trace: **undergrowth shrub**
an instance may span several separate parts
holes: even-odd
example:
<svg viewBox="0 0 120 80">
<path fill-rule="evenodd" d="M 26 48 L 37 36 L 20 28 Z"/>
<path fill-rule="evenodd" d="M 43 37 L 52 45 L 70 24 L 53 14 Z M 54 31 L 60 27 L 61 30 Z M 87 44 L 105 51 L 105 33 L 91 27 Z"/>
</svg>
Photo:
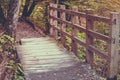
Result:
<svg viewBox="0 0 120 80">
<path fill-rule="evenodd" d="M 0 58 L 1 56 L 0 60 L 2 63 L 3 59 L 6 59 L 7 61 L 7 65 L 2 67 L 5 68 L 5 72 L 1 74 L 5 74 L 4 75 L 2 79 L 7 80 L 24 80 L 24 74 L 23 69 L 18 56 L 15 45 L 14 40 L 14 39 L 7 35 L 1 35 L 0 38 Z M 0 65 L 2 65 L 1 63 Z"/>
</svg>

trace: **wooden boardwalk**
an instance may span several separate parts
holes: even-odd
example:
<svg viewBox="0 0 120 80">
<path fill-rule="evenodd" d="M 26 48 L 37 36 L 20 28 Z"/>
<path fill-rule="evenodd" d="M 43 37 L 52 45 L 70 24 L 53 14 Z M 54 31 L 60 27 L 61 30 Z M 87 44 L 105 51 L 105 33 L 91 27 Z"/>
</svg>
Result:
<svg viewBox="0 0 120 80">
<path fill-rule="evenodd" d="M 19 55 L 24 68 L 26 80 L 98 80 L 98 79 L 94 72 L 91 70 L 89 65 L 84 63 L 82 63 L 71 53 L 66 50 L 59 47 L 55 41 L 51 40 L 51 38 L 47 37 L 42 37 L 40 38 L 35 38 L 21 39 L 21 41 L 22 45 L 18 45 L 17 48 L 18 53 Z"/>
</svg>

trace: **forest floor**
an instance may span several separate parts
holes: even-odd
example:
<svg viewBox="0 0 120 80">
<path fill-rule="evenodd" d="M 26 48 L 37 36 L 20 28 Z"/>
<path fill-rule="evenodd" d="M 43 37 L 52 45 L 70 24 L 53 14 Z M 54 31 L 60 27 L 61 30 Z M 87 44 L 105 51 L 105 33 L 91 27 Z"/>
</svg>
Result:
<svg viewBox="0 0 120 80">
<path fill-rule="evenodd" d="M 46 35 L 43 33 L 42 32 L 38 27 L 35 27 L 35 29 L 34 29 L 28 24 L 24 22 L 18 22 L 18 25 L 16 31 L 16 41 L 17 43 L 20 39 L 25 38 L 30 38 L 37 37 L 35 38 L 41 37 Z M 2 26 L 1 24 L 0 27 L 0 33 L 1 35 L 4 31 L 3 27 Z"/>
<path fill-rule="evenodd" d="M 44 36 L 44 35 L 40 29 L 37 28 L 39 27 L 35 27 L 35 28 L 34 30 L 31 26 L 24 22 L 19 22 L 16 30 L 16 41 L 18 41 L 23 38 L 31 38 L 36 37 L 37 38 L 43 36 Z"/>
</svg>

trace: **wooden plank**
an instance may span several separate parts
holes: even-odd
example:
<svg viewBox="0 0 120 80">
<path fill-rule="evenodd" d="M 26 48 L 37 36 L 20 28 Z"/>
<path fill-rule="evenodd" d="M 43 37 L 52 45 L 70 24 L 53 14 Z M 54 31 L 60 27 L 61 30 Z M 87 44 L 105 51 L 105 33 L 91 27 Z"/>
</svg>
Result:
<svg viewBox="0 0 120 80">
<path fill-rule="evenodd" d="M 73 56 L 65 55 L 54 55 L 50 56 L 48 55 L 39 57 L 39 55 L 37 55 L 35 53 L 35 56 L 34 55 L 27 55 L 22 58 L 27 57 L 25 58 L 29 57 L 33 57 L 34 58 L 36 56 L 37 57 L 38 56 L 39 59 L 43 59 L 56 58 L 62 58 L 60 59 L 64 58 L 68 58 L 66 57 L 71 58 Z"/>
<path fill-rule="evenodd" d="M 23 66 L 27 69 L 25 70 L 30 69 L 28 70 L 34 69 L 38 70 L 39 69 L 50 69 L 50 68 L 54 69 L 58 68 L 59 70 L 60 68 L 65 67 L 63 68 L 71 66 L 75 64 L 74 62 L 72 63 L 73 62 L 69 62 L 67 63 L 61 63 L 57 64 L 59 63 L 54 64 L 56 63 L 52 64 L 54 63 L 48 64 L 42 64 L 38 65 L 30 64 L 26 64 L 26 66 Z M 63 66 L 63 64 L 64 64 L 64 65 Z M 58 67 L 59 65 L 59 68 Z"/>
<path fill-rule="evenodd" d="M 56 27 L 51 25 L 52 27 L 60 32 L 64 35 L 69 36 L 67 37 L 72 37 L 71 34 L 67 33 L 66 31 L 60 30 L 60 29 Z"/>
<path fill-rule="evenodd" d="M 51 27 L 58 31 L 60 31 L 60 30 L 57 26 L 51 25 Z"/>
<path fill-rule="evenodd" d="M 22 38 L 21 41 L 26 41 L 27 42 L 31 41 L 40 40 L 42 41 L 50 39 L 49 37 L 42 37 L 38 38 Z"/>
<path fill-rule="evenodd" d="M 76 64 L 74 63 L 70 63 L 68 65 L 68 63 L 63 65 L 59 64 L 45 65 L 39 66 L 39 65 L 36 67 L 35 68 L 33 64 L 33 67 L 31 64 L 27 66 L 23 67 L 25 68 L 25 73 L 27 70 L 27 73 L 31 73 L 29 72 L 35 73 L 33 72 L 37 73 L 40 72 L 38 73 L 43 72 L 54 71 L 58 70 L 62 68 L 66 68 L 71 66 Z M 30 66 L 32 67 L 27 67 Z M 59 66 L 59 67 L 58 68 L 58 66 Z"/>
<path fill-rule="evenodd" d="M 86 28 L 83 27 L 77 24 L 74 24 L 68 21 L 62 20 L 60 18 L 56 18 L 52 16 L 49 16 L 52 18 L 59 21 L 60 22 L 70 26 L 74 26 L 74 27 L 79 29 L 79 31 L 84 32 L 86 32 Z"/>
<path fill-rule="evenodd" d="M 110 37 L 102 34 L 94 31 L 92 30 L 87 30 L 87 33 L 95 38 L 103 40 L 107 42 L 108 43 L 110 43 L 111 40 Z"/>
<path fill-rule="evenodd" d="M 71 38 L 72 38 L 71 34 L 68 33 L 64 31 L 61 31 L 63 34 Z"/>
<path fill-rule="evenodd" d="M 86 32 L 86 28 L 81 26 L 77 24 L 72 24 L 72 26 L 73 26 L 78 29 L 78 30 L 82 32 Z"/>
<path fill-rule="evenodd" d="M 77 15 L 83 17 L 89 16 L 92 20 L 93 18 L 93 21 L 97 21 L 104 22 L 110 24 L 110 18 L 101 16 L 93 15 L 80 12 L 71 10 L 67 10 L 58 8 L 50 7 L 51 10 L 56 10 L 60 12 L 64 12 L 72 15 Z"/>
<path fill-rule="evenodd" d="M 93 65 L 94 57 L 93 56 L 93 52 L 91 51 L 89 51 L 89 45 L 93 45 L 93 36 L 90 35 L 87 31 L 89 30 L 93 30 L 94 26 L 94 23 L 92 19 L 88 16 L 86 17 L 86 56 L 87 62 L 91 64 L 91 67 Z M 86 10 L 86 14 L 93 14 L 93 11 L 91 10 Z"/>
<path fill-rule="evenodd" d="M 81 41 L 76 37 L 72 37 L 71 34 L 68 33 L 64 31 L 60 31 L 62 34 L 67 36 L 75 40 L 76 42 L 85 47 L 87 45 L 85 43 Z M 60 30 L 60 29 L 54 27 L 55 29 Z M 85 31 L 86 31 L 86 30 L 85 29 Z"/>
<path fill-rule="evenodd" d="M 58 53 L 62 52 L 66 52 L 64 50 L 60 50 L 55 47 L 54 46 L 52 50 L 52 48 L 41 49 L 37 48 L 39 49 L 33 49 L 35 48 L 31 49 L 31 48 L 29 49 L 30 48 L 27 49 L 20 49 L 24 51 L 21 52 L 26 52 L 35 53 L 39 52 L 42 53 L 47 52 L 45 53 L 49 52 L 52 53 L 57 52 L 55 53 L 59 52 Z M 30 52 L 30 49 L 32 50 Z M 54 50 L 54 48 L 55 48 L 55 49 Z"/>
<path fill-rule="evenodd" d="M 74 61 L 70 58 L 71 59 L 63 59 L 65 60 L 58 59 L 54 60 L 54 61 L 50 59 L 46 60 L 41 60 L 35 61 L 37 60 L 31 61 L 33 60 L 27 60 L 23 62 L 29 63 L 40 63 L 41 66 L 41 62 L 42 64 L 46 64 L 57 63 L 60 63 L 65 62 L 63 63 L 68 62 L 72 62 Z M 39 64 L 38 64 L 38 65 L 39 65 Z"/>
<path fill-rule="evenodd" d="M 84 47 L 86 47 L 86 43 L 84 42 L 83 42 L 76 37 L 74 37 L 74 40 L 79 44 Z"/>
<path fill-rule="evenodd" d="M 28 55 L 34 56 L 34 54 L 38 56 L 47 55 L 45 56 L 50 55 L 48 56 L 53 55 L 57 54 L 60 55 L 64 54 L 65 56 L 64 52 L 56 51 L 51 51 L 50 53 L 50 50 L 45 51 L 47 52 L 43 51 L 35 51 L 37 52 L 33 51 L 32 52 L 24 51 L 20 52 L 21 55 L 23 52 L 27 54 L 23 54 L 27 56 Z"/>
<path fill-rule="evenodd" d="M 44 51 L 43 53 L 40 53 L 28 54 L 27 53 L 23 55 L 28 56 L 35 56 L 33 55 L 40 56 L 44 56 L 42 57 L 47 56 L 63 56 L 61 55 L 66 56 L 71 56 L 67 54 L 64 54 L 64 52 L 60 52 L 52 53 L 53 52 L 49 53 Z"/>
<path fill-rule="evenodd" d="M 53 28 L 53 35 L 56 39 L 58 35 L 58 31 L 57 30 Z M 53 20 L 53 26 L 57 27 L 58 23 L 58 21 L 57 20 Z M 53 10 L 53 16 L 57 18 L 57 10 Z M 57 4 L 53 4 L 53 7 L 56 8 L 57 8 Z"/>
<path fill-rule="evenodd" d="M 78 12 L 71 10 L 58 8 L 50 7 L 51 10 L 56 10 L 60 12 L 64 12 L 68 14 L 73 14 L 83 17 L 87 16 L 86 15 L 85 13 L 80 12 L 76 11 Z"/>
<path fill-rule="evenodd" d="M 90 18 L 94 21 L 104 22 L 105 23 L 110 24 L 111 21 L 110 18 L 101 16 L 94 15 L 88 14 L 85 16 L 89 16 L 89 18 Z"/>
<path fill-rule="evenodd" d="M 28 70 L 30 69 L 23 71 L 27 74 L 28 73 L 35 73 L 48 72 L 53 70 L 51 69 L 52 70 L 48 69 L 50 70 L 47 69 L 42 70 L 44 69 L 41 70 L 37 69 L 38 70 Z M 28 77 L 26 74 L 25 77 L 27 77 L 26 80 L 28 78 L 28 80 L 30 79 Z"/>
<path fill-rule="evenodd" d="M 70 57 L 62 59 L 63 60 L 72 60 L 77 62 L 78 61 L 79 63 L 79 59 L 77 57 L 69 58 Z M 55 59 L 41 59 L 41 61 L 44 60 L 45 61 L 49 61 L 47 60 L 52 61 L 61 61 L 61 59 L 62 58 L 57 58 Z M 37 61 L 39 59 L 28 59 L 28 58 L 24 60 L 23 58 L 21 59 L 25 61 L 22 62 L 29 61 Z M 22 56 L 24 56 L 23 54 Z"/>
<path fill-rule="evenodd" d="M 66 31 L 66 24 L 65 23 L 61 23 L 61 29 L 60 27 L 61 31 L 61 41 L 64 47 L 66 46 L 66 37 L 62 32 L 62 31 Z M 66 16 L 65 12 L 61 12 L 60 17 L 61 20 L 65 21 L 66 20 Z M 65 5 L 61 5 L 60 7 L 61 9 L 65 9 Z"/>
<path fill-rule="evenodd" d="M 50 26 L 50 35 L 53 35 L 53 28 Z M 53 16 L 53 9 L 50 9 L 50 16 Z M 50 25 L 54 25 L 53 24 L 53 20 L 54 19 L 50 18 Z M 53 3 L 51 3 L 50 2 L 49 7 L 53 7 Z"/>
<path fill-rule="evenodd" d="M 108 47 L 109 47 L 109 54 L 111 59 L 110 60 L 110 64 L 108 74 L 108 80 L 117 80 L 118 67 L 119 55 L 118 46 L 119 48 L 119 36 L 120 22 L 120 14 L 116 12 L 112 13 L 111 14 L 111 25 L 110 32 L 111 30 L 110 34 L 111 32 L 110 38 L 111 36 L 111 42 Z"/>
<path fill-rule="evenodd" d="M 36 47 L 36 49 L 44 49 L 46 47 L 47 48 L 51 47 L 52 48 L 56 48 L 54 47 L 58 48 L 59 47 L 55 44 L 51 44 L 51 42 L 49 45 L 49 42 L 47 46 L 45 45 L 41 45 L 43 46 L 39 45 L 35 44 L 37 45 L 33 44 L 35 45 L 28 44 L 26 45 L 22 45 L 20 46 L 22 50 L 22 48 L 27 49 L 33 49 L 31 48 Z M 42 44 L 40 43 L 39 43 L 37 44 Z M 47 44 L 46 42 L 45 44 Z"/>
<path fill-rule="evenodd" d="M 105 52 L 103 52 L 91 45 L 89 45 L 89 51 L 95 52 L 95 54 L 96 54 L 103 58 L 109 62 L 110 62 L 110 57 L 107 55 L 105 55 Z"/>
<path fill-rule="evenodd" d="M 77 56 L 78 51 L 78 47 L 76 41 L 75 40 L 71 38 L 72 40 L 71 46 L 73 53 Z M 73 15 L 71 16 L 72 22 L 72 24 L 79 24 L 79 20 L 77 15 Z M 73 25 L 72 27 L 72 31 L 71 36 L 73 37 L 77 37 L 77 33 L 78 31 Z M 77 6 L 73 6 L 72 9 L 74 11 L 78 11 L 78 7 Z"/>
<path fill-rule="evenodd" d="M 58 63 L 45 64 L 42 64 L 38 63 L 40 64 L 30 63 L 29 64 L 27 63 L 24 65 L 28 67 L 29 65 L 32 69 L 32 67 L 37 66 L 36 69 L 38 66 L 40 70 L 40 68 L 44 68 L 47 67 L 45 68 L 55 67 L 55 68 L 59 66 L 59 68 L 62 67 L 66 67 L 71 66 L 77 63 L 73 62 L 61 63 L 58 62 Z"/>
<path fill-rule="evenodd" d="M 53 65 L 60 65 L 61 63 L 61 65 L 65 64 L 69 64 L 76 63 L 72 60 L 67 60 L 61 61 L 63 60 L 59 61 L 49 61 L 45 60 L 42 60 L 38 61 L 33 61 L 35 62 L 31 61 L 26 61 L 22 64 L 25 64 L 25 66 L 30 67 L 41 67 L 39 66 L 44 65 L 48 66 L 52 64 Z M 37 65 L 36 66 L 36 64 L 37 64 Z"/>
<path fill-rule="evenodd" d="M 53 28 L 54 28 L 58 30 L 64 35 L 65 35 L 71 38 L 72 39 L 73 39 L 78 43 L 83 46 L 86 47 L 86 43 L 83 42 L 76 37 L 74 37 L 70 34 L 64 31 L 60 31 L 61 30 L 53 26 Z M 86 31 L 86 30 L 85 29 L 85 31 Z"/>
<path fill-rule="evenodd" d="M 29 60 L 30 61 L 35 61 L 40 60 L 36 58 L 31 58 L 31 56 L 28 60 L 28 58 L 21 58 L 23 64 L 24 62 Z M 53 58 L 50 60 L 56 60 L 60 59 L 61 61 L 61 58 Z M 67 58 L 62 58 L 62 60 L 67 60 L 71 58 L 65 57 Z M 73 59 L 72 57 L 71 59 L 77 62 L 76 60 L 78 59 L 75 58 Z M 39 59 L 41 60 L 47 60 L 49 59 Z"/>
</svg>

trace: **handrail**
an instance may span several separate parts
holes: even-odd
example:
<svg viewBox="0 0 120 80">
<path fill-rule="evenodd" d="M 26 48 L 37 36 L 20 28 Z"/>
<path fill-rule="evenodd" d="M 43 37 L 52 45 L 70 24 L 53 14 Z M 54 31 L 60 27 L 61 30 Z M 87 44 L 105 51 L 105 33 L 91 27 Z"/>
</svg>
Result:
<svg viewBox="0 0 120 80">
<path fill-rule="evenodd" d="M 110 18 L 106 17 L 96 16 L 98 15 L 92 15 L 81 12 L 70 10 L 66 9 L 62 9 L 53 7 L 50 7 L 50 10 L 56 10 L 60 12 L 64 12 L 70 14 L 77 15 L 83 17 L 89 17 L 94 20 L 96 21 L 100 21 L 108 23 L 110 23 Z"/>
<path fill-rule="evenodd" d="M 66 36 L 70 38 L 71 38 L 72 44 L 71 42 L 71 47 L 73 52 L 77 57 L 78 49 L 78 44 L 86 48 L 86 58 L 87 62 L 93 65 L 94 57 L 93 57 L 94 55 L 92 54 L 95 54 L 105 59 L 108 64 L 108 75 L 107 73 L 108 80 L 110 79 L 111 80 L 116 77 L 117 73 L 118 63 L 118 55 L 119 31 L 120 23 L 119 25 L 120 19 L 120 14 L 116 12 L 112 13 L 111 14 L 109 18 L 107 17 L 103 17 L 91 14 L 89 11 L 85 13 L 79 12 L 77 7 L 76 6 L 72 7 L 72 10 L 68 9 L 65 9 L 65 5 L 60 5 L 59 9 L 57 5 L 57 4 L 50 3 L 50 7 L 49 5 L 50 11 L 50 17 L 49 15 L 50 21 L 50 35 L 54 36 L 55 37 L 59 36 L 61 37 L 61 41 L 64 46 L 66 45 Z M 109 25 L 109 35 L 105 35 L 94 31 L 94 24 L 97 20 L 97 22 L 102 22 Z M 108 45 L 107 55 L 105 52 L 104 52 L 98 49 L 94 46 L 94 39 L 99 39 L 105 41 Z M 86 36 L 86 42 L 81 41 L 78 37 L 77 34 L 79 31 L 85 34 Z M 81 17 L 85 19 L 86 22 L 85 26 L 80 25 L 79 22 L 79 21 Z M 71 30 L 71 33 L 68 33 L 66 30 L 66 26 L 70 26 Z M 71 18 L 71 21 L 67 21 L 66 18 L 66 17 L 68 13 Z M 60 18 L 58 18 L 57 14 L 59 13 Z M 59 22 L 60 26 L 58 28 L 58 24 Z M 61 35 L 58 35 L 59 34 Z"/>
</svg>

